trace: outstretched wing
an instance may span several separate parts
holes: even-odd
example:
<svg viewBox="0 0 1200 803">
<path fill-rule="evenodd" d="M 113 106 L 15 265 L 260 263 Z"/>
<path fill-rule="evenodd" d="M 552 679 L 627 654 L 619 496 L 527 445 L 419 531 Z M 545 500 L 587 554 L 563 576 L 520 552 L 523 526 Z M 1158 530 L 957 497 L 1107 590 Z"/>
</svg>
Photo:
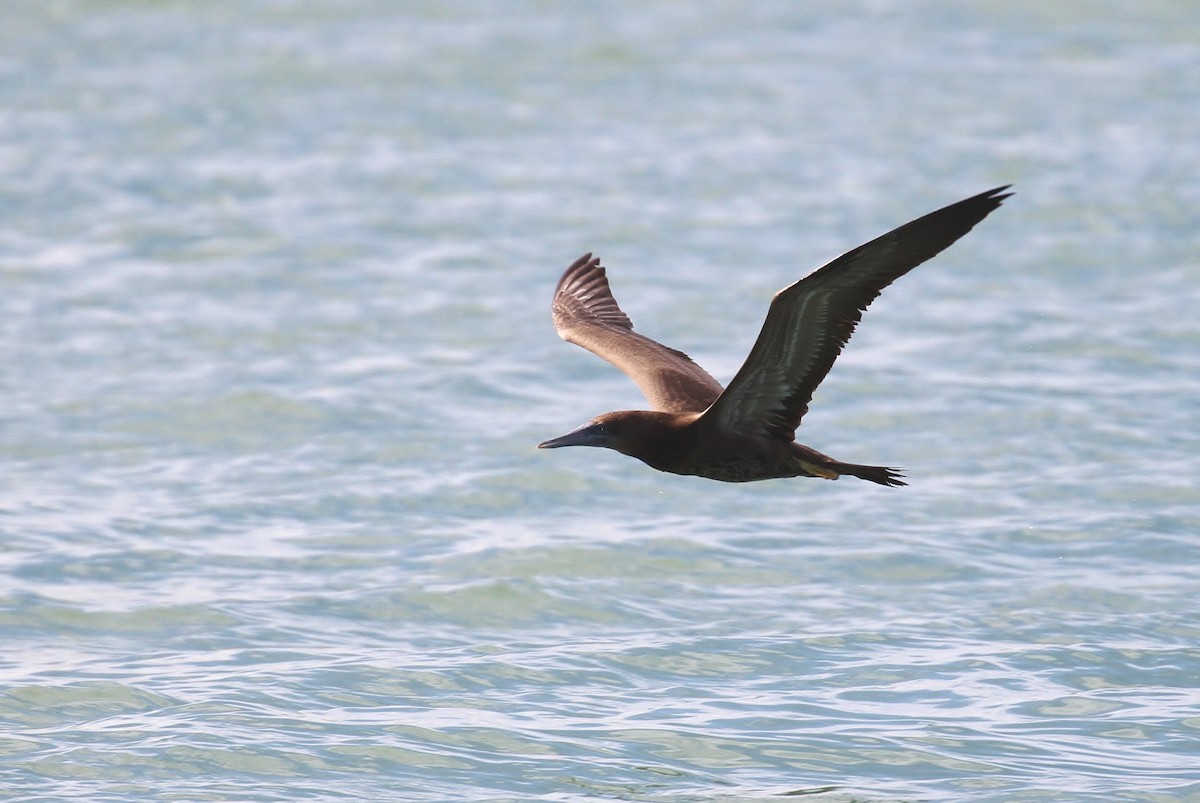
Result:
<svg viewBox="0 0 1200 803">
<path fill-rule="evenodd" d="M 567 269 L 557 285 L 552 305 L 553 321 L 557 332 L 565 340 L 580 346 L 604 359 L 629 376 L 640 388 L 653 409 L 668 412 L 699 412 L 709 407 L 722 393 L 721 385 L 686 355 L 634 332 L 632 323 L 619 307 L 612 294 L 601 262 L 589 253 L 582 256 Z"/>
<path fill-rule="evenodd" d="M 846 253 L 775 295 L 759 336 L 748 357 L 723 394 L 703 416 L 703 421 L 724 430 L 751 433 L 767 433 L 791 441 L 816 388 L 824 379 L 870 303 L 893 281 L 950 246 L 1001 204 L 1010 194 L 1006 185 L 959 202 L 912 221 Z"/>
</svg>

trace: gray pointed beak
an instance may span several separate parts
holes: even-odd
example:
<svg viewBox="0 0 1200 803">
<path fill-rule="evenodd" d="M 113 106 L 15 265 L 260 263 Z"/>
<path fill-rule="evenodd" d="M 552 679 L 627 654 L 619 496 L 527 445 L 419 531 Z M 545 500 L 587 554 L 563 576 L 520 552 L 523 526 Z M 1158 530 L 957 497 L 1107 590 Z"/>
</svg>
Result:
<svg viewBox="0 0 1200 803">
<path fill-rule="evenodd" d="M 608 436 L 601 425 L 586 424 L 578 428 L 558 437 L 550 439 L 538 444 L 536 448 L 557 448 L 571 446 L 591 446 L 596 447 L 607 446 L 609 442 Z"/>
</svg>

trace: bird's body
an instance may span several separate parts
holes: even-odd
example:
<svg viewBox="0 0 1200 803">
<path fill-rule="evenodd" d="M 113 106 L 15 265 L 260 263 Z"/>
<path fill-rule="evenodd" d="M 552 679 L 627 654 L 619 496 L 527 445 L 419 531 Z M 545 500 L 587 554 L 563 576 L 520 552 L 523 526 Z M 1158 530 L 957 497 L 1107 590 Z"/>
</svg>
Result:
<svg viewBox="0 0 1200 803">
<path fill-rule="evenodd" d="M 735 483 L 800 475 L 835 479 L 844 473 L 884 485 L 905 485 L 896 469 L 843 463 L 794 441 L 794 434 L 817 386 L 824 379 L 867 307 L 886 285 L 952 244 L 1009 197 L 1002 186 L 921 217 L 847 253 L 775 295 L 758 338 L 746 360 L 726 389 L 684 354 L 638 334 L 613 297 L 600 261 L 586 254 L 570 266 L 559 281 L 552 306 L 555 327 L 561 337 L 600 356 L 627 374 L 642 390 L 653 409 L 607 412 L 568 434 L 539 444 L 539 449 L 576 445 L 610 447 L 662 471 Z"/>
</svg>

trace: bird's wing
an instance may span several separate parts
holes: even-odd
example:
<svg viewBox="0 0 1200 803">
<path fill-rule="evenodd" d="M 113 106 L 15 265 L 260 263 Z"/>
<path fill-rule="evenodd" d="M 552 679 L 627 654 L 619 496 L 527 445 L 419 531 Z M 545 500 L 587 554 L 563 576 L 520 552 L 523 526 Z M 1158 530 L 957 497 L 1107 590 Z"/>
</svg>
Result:
<svg viewBox="0 0 1200 803">
<path fill-rule="evenodd" d="M 557 332 L 565 340 L 580 346 L 604 359 L 629 376 L 640 388 L 653 409 L 668 412 L 699 412 L 709 407 L 723 391 L 721 385 L 686 355 L 634 332 L 632 323 L 619 307 L 612 294 L 601 262 L 589 253 L 582 256 L 567 269 L 557 285 L 552 305 L 553 321 Z"/>
<path fill-rule="evenodd" d="M 718 400 L 701 416 L 704 422 L 726 431 L 770 434 L 791 441 L 816 388 L 824 379 L 870 303 L 893 281 L 950 246 L 1008 198 L 1005 185 L 959 202 L 919 218 L 850 251 L 775 295 L 759 336 L 745 362 Z"/>
</svg>

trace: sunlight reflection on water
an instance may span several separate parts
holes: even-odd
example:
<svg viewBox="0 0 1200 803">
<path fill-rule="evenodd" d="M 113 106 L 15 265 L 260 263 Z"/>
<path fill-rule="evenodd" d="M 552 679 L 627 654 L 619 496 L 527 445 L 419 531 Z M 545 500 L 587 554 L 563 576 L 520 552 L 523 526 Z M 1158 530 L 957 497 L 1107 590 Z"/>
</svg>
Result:
<svg viewBox="0 0 1200 803">
<path fill-rule="evenodd" d="M 1088 4 L 985 4 L 953 11 L 868 2 L 850 12 L 789 4 L 611 5 L 575 10 L 363 1 L 349 4 L 15 4 L 2 10 L 0 157 L 11 179 L 0 193 L 0 327 L 11 346 L 3 383 L 0 711 L 3 786 L 31 799 L 734 800 L 803 793 L 822 800 L 1184 799 L 1200 793 L 1197 738 L 1200 361 L 1195 321 L 1196 85 L 1180 79 L 1196 60 L 1200 16 L 1189 6 L 1161 1 L 1097 16 Z M 838 252 L 932 208 L 1010 180 L 1019 194 L 961 243 L 886 292 L 815 399 L 801 439 L 848 460 L 904 465 L 913 485 L 896 492 L 852 482 L 780 481 L 735 488 L 659 474 L 614 453 L 537 452 L 533 445 L 599 412 L 642 404 L 624 376 L 554 336 L 546 307 L 559 270 L 585 250 L 597 250 L 638 330 L 685 350 L 727 381 L 747 351 L 772 293 Z"/>
</svg>

